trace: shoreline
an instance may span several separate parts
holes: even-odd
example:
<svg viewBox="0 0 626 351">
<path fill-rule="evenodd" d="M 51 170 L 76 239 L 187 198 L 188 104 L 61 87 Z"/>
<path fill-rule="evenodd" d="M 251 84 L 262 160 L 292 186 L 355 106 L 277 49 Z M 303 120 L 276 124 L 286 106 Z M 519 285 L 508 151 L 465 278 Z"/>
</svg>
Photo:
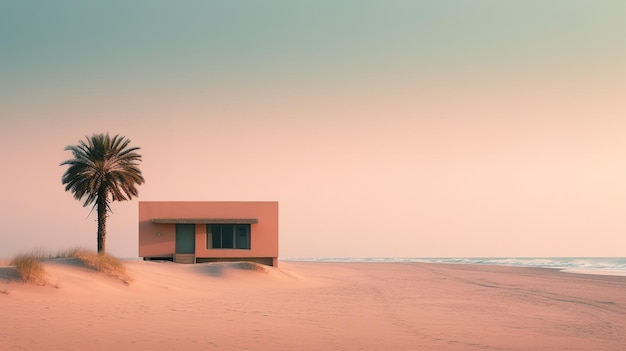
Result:
<svg viewBox="0 0 626 351">
<path fill-rule="evenodd" d="M 459 264 L 465 264 L 481 266 L 487 266 L 491 265 L 509 267 L 521 267 L 554 269 L 568 273 L 599 275 L 626 276 L 626 257 L 491 257 L 459 258 L 455 257 L 445 258 L 384 258 L 294 258 L 280 259 L 281 262 L 323 262 L 346 263 L 354 262 L 371 263 L 425 263 L 448 264 L 454 265 Z M 615 267 L 606 267 L 612 263 Z"/>
</svg>

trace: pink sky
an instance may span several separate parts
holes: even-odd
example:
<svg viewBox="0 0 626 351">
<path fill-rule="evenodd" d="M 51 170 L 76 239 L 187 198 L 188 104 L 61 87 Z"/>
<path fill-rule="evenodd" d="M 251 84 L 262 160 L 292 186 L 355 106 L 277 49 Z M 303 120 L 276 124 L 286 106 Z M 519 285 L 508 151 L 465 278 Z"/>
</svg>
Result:
<svg viewBox="0 0 626 351">
<path fill-rule="evenodd" d="M 92 107 L 88 96 L 79 102 L 45 103 L 37 107 L 15 106 L 1 142 L 2 164 L 9 165 L 2 180 L 2 256 L 39 247 L 55 250 L 78 245 L 95 246 L 95 218 L 66 192 L 59 181 L 64 169 L 57 164 L 71 155 L 62 149 L 93 130 L 124 134 L 142 149 L 145 184 L 140 189 L 140 200 L 276 200 L 280 202 L 280 257 L 393 256 L 621 256 L 626 239 L 623 215 L 626 209 L 625 118 L 626 109 L 616 96 L 588 91 L 582 96 L 538 92 L 525 96 L 516 91 L 493 90 L 479 92 L 446 90 L 422 96 L 402 92 L 371 97 L 368 92 L 308 98 L 287 98 L 280 105 L 268 98 L 251 96 L 242 104 L 233 99 L 209 102 L 179 98 L 111 101 L 111 108 Z M 114 204 L 109 224 L 109 249 L 120 256 L 136 256 L 137 202 Z"/>
</svg>

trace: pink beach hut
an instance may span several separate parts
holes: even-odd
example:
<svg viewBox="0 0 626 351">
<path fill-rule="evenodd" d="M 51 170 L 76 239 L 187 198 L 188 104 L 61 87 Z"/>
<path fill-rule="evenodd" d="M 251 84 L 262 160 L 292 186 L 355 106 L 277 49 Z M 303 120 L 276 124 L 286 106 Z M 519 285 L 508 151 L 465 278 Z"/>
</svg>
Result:
<svg viewBox="0 0 626 351">
<path fill-rule="evenodd" d="M 226 261 L 250 261 L 277 267 L 278 253 L 278 202 L 173 202 L 139 201 L 139 256 L 146 260 L 169 260 L 180 263 L 192 263 Z"/>
</svg>

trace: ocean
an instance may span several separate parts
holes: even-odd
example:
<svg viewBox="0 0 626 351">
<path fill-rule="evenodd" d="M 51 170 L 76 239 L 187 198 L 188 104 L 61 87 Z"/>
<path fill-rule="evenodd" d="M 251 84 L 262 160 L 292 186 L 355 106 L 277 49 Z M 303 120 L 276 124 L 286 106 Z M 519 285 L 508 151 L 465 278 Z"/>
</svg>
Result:
<svg viewBox="0 0 626 351">
<path fill-rule="evenodd" d="M 566 272 L 589 274 L 612 275 L 626 276 L 626 257 L 521 257 L 507 258 L 503 257 L 483 258 L 475 257 L 477 258 L 300 258 L 280 259 L 284 261 L 327 262 L 413 262 L 434 263 L 457 264 L 501 265 L 505 266 L 534 267 L 556 269 Z"/>
</svg>

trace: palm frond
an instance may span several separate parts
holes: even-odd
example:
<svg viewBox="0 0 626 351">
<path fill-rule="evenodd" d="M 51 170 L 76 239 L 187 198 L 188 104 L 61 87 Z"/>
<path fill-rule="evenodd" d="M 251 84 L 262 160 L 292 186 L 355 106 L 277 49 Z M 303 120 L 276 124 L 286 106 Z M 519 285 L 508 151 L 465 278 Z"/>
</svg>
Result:
<svg viewBox="0 0 626 351">
<path fill-rule="evenodd" d="M 109 211 L 111 202 L 129 200 L 138 195 L 137 186 L 145 182 L 140 169 L 141 155 L 137 153 L 140 147 L 128 147 L 130 140 L 122 136 L 116 135 L 112 137 L 108 134 L 96 134 L 79 141 L 77 145 L 66 146 L 65 150 L 72 152 L 73 158 L 63 161 L 60 165 L 69 167 L 61 178 L 66 191 L 70 191 L 77 200 L 84 200 L 84 206 L 95 205 L 101 200 Z M 100 199 L 103 193 L 106 198 Z"/>
</svg>

